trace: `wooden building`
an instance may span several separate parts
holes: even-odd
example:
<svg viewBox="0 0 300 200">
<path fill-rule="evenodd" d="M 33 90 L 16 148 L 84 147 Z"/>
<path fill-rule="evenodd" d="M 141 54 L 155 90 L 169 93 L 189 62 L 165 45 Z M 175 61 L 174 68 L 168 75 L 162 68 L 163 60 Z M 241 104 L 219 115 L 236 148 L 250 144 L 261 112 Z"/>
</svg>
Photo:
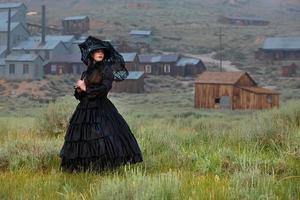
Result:
<svg viewBox="0 0 300 200">
<path fill-rule="evenodd" d="M 78 37 L 82 34 L 88 32 L 90 28 L 90 21 L 88 16 L 71 16 L 63 19 L 62 22 L 63 29 L 62 34 L 70 35 L 74 35 Z"/>
<path fill-rule="evenodd" d="M 81 54 L 79 53 L 71 53 L 73 54 L 54 55 L 49 61 L 49 63 L 44 66 L 44 70 L 45 74 L 54 74 L 58 75 L 63 74 L 81 74 L 85 69 L 86 71 L 86 67 L 81 60 Z"/>
<path fill-rule="evenodd" d="M 297 73 L 297 65 L 294 63 L 290 64 L 292 65 L 282 66 L 281 67 L 281 75 L 286 77 L 295 76 Z"/>
<path fill-rule="evenodd" d="M 27 7 L 24 3 L 20 2 L 15 2 L 17 3 L 0 3 L 0 21 L 3 21 L 7 23 L 8 19 L 8 10 L 11 9 L 11 22 L 17 22 L 22 23 L 23 26 L 26 27 L 27 20 L 26 19 Z"/>
<path fill-rule="evenodd" d="M 204 64 L 200 59 L 188 57 L 181 57 L 171 71 L 173 76 L 195 76 L 202 73 L 202 72 L 206 71 L 206 68 Z"/>
<path fill-rule="evenodd" d="M 254 80 L 250 76 L 247 72 L 204 72 L 198 76 L 195 82 L 195 87 L 194 106 L 197 108 L 216 108 L 239 109 L 263 109 L 275 107 L 279 107 L 279 93 L 271 90 L 260 87 L 258 87 Z"/>
<path fill-rule="evenodd" d="M 130 38 L 130 46 L 131 48 L 139 50 L 139 53 L 142 53 L 149 52 L 151 48 L 150 44 L 152 43 L 152 31 L 148 30 L 132 30 L 129 32 Z"/>
<path fill-rule="evenodd" d="M 138 58 L 137 53 L 133 52 L 129 53 L 121 53 L 121 54 L 123 57 L 124 58 L 127 70 L 132 71 L 144 71 L 144 69 L 140 66 L 138 62 Z"/>
<path fill-rule="evenodd" d="M 245 26 L 252 25 L 261 26 L 265 26 L 269 24 L 270 22 L 266 20 L 256 17 L 238 16 L 221 16 L 220 18 L 219 16 L 218 22 L 226 24 L 239 25 Z"/>
<path fill-rule="evenodd" d="M 119 92 L 134 93 L 143 93 L 144 91 L 144 72 L 138 71 L 129 71 L 129 75 L 128 76 L 124 81 L 118 82 L 113 82 L 112 88 L 111 91 L 121 93 Z"/>
<path fill-rule="evenodd" d="M 269 38 L 266 38 L 262 47 L 257 50 L 256 55 L 255 54 L 256 59 L 263 60 L 300 60 L 300 37 L 273 37 Z"/>
</svg>

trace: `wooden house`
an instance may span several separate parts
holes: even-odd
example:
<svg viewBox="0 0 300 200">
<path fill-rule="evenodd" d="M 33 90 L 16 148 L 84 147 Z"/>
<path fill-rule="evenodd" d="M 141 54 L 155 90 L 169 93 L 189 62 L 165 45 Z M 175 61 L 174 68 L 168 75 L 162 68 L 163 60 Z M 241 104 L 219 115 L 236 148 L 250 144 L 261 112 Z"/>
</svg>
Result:
<svg viewBox="0 0 300 200">
<path fill-rule="evenodd" d="M 286 77 L 295 76 L 297 73 L 297 65 L 294 63 L 290 64 L 292 65 L 282 66 L 281 67 L 281 75 Z"/>
<path fill-rule="evenodd" d="M 111 91 L 121 93 L 119 92 L 134 93 L 140 93 L 144 92 L 144 72 L 140 71 L 129 71 L 129 73 L 128 77 L 124 80 L 120 82 L 113 82 L 112 88 Z"/>
<path fill-rule="evenodd" d="M 123 57 L 125 61 L 125 65 L 127 69 L 127 70 L 132 71 L 144 71 L 144 69 L 140 66 L 138 62 L 138 58 L 137 53 L 133 52 L 131 53 L 121 53 L 121 54 Z"/>
<path fill-rule="evenodd" d="M 300 60 L 300 37 L 272 37 L 270 38 L 266 38 L 262 47 L 261 49 L 260 47 L 256 53 L 255 57 L 260 60 Z"/>
<path fill-rule="evenodd" d="M 220 16 L 218 20 L 220 23 L 236 25 L 241 25 L 245 26 L 249 25 L 264 26 L 268 25 L 270 22 L 266 20 L 257 17 L 239 16 Z"/>
<path fill-rule="evenodd" d="M 130 46 L 131 48 L 139 50 L 139 53 L 144 53 L 149 51 L 151 47 L 150 46 L 151 42 L 152 44 L 152 32 L 149 30 L 132 30 L 129 32 L 130 38 Z"/>
<path fill-rule="evenodd" d="M 30 35 L 29 31 L 26 28 L 22 23 L 18 22 L 11 22 L 10 25 L 10 47 L 16 46 L 17 45 L 21 42 L 27 39 Z M 3 21 L 0 20 L 0 45 L 7 45 L 8 31 L 7 32 L 8 28 L 7 22 Z"/>
<path fill-rule="evenodd" d="M 44 77 L 43 64 L 43 60 L 39 55 L 33 54 L 23 54 L 21 55 L 16 55 L 18 56 L 10 55 L 5 58 L 5 63 L 6 67 L 4 69 L 4 75 L 6 79 L 21 80 L 32 79 L 30 80 L 43 79 Z"/>
<path fill-rule="evenodd" d="M 247 72 L 204 72 L 199 75 L 195 81 L 194 107 L 199 108 L 216 108 L 239 109 L 263 109 L 275 107 L 279 107 L 279 93 L 265 88 L 259 87 L 257 85 Z"/>
<path fill-rule="evenodd" d="M 173 77 L 174 76 L 195 76 L 207 70 L 204 64 L 200 59 L 188 57 L 181 57 L 177 62 L 175 66 L 171 69 Z"/>
<path fill-rule="evenodd" d="M 90 28 L 90 20 L 88 16 L 71 16 L 64 18 L 62 21 L 63 30 L 62 33 L 68 35 L 76 35 L 77 37 L 84 33 L 88 32 Z"/>
<path fill-rule="evenodd" d="M 85 69 L 86 71 L 86 67 L 81 60 L 81 54 L 79 53 L 71 53 L 73 54 L 54 55 L 49 61 L 49 63 L 44 66 L 44 70 L 45 74 L 57 74 L 55 75 L 64 74 L 81 74 Z"/>
<path fill-rule="evenodd" d="M 17 3 L 0 3 L 0 21 L 5 21 L 7 24 L 8 10 L 11 9 L 11 22 L 17 22 L 22 23 L 23 26 L 26 27 L 26 19 L 27 7 L 24 3 L 20 2 L 15 2 Z"/>
</svg>

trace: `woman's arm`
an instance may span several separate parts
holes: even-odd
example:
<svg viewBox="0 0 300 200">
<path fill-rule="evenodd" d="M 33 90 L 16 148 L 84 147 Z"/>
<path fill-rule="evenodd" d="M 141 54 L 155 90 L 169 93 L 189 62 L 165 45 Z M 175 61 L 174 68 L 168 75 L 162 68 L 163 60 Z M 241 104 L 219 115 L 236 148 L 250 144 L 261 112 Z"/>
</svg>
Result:
<svg viewBox="0 0 300 200">
<path fill-rule="evenodd" d="M 109 91 L 112 87 L 112 83 L 114 79 L 113 71 L 112 70 L 110 66 L 106 66 L 103 71 L 103 79 L 101 83 L 101 84 L 87 86 L 85 91 L 88 98 L 88 99 L 92 99 L 107 96 L 107 95 Z"/>
<path fill-rule="evenodd" d="M 78 100 L 81 100 L 84 95 L 85 95 L 85 91 L 78 91 L 81 89 L 75 88 L 74 89 L 74 95 L 73 93 L 74 97 Z M 82 72 L 80 80 L 83 80 L 84 76 L 86 72 L 85 70 L 84 72 Z"/>
</svg>

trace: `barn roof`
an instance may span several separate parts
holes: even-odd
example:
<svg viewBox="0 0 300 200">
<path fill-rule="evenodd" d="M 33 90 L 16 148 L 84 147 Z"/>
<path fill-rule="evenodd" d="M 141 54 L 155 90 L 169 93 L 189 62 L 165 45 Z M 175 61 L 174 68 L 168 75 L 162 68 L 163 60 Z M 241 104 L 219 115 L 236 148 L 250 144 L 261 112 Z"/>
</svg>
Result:
<svg viewBox="0 0 300 200">
<path fill-rule="evenodd" d="M 46 41 L 50 40 L 55 41 L 70 42 L 74 39 L 75 39 L 75 36 L 73 35 L 46 35 L 45 38 Z M 39 41 L 40 43 L 41 39 L 41 36 L 31 36 L 33 37 L 29 37 L 28 40 Z"/>
<path fill-rule="evenodd" d="M 199 63 L 200 61 L 200 59 L 185 57 L 180 58 L 177 62 L 176 65 L 177 66 L 181 66 L 183 67 L 187 65 L 195 65 Z"/>
<path fill-rule="evenodd" d="M 129 71 L 129 75 L 127 76 L 126 80 L 135 80 L 140 78 L 144 73 L 143 71 Z"/>
<path fill-rule="evenodd" d="M 260 87 L 256 87 L 242 86 L 238 86 L 238 87 L 247 91 L 248 91 L 259 94 L 280 94 L 279 92 L 264 88 Z"/>
<path fill-rule="evenodd" d="M 127 62 L 133 62 L 137 54 L 138 53 L 133 53 L 135 52 L 131 53 L 121 53 L 121 54 L 123 57 L 126 63 Z"/>
<path fill-rule="evenodd" d="M 162 63 L 176 62 L 178 60 L 179 56 L 178 54 L 163 54 L 159 55 L 149 54 L 140 54 L 142 55 L 138 55 L 138 56 L 140 63 L 155 63 L 164 62 Z"/>
<path fill-rule="evenodd" d="M 196 83 L 203 83 L 222 84 L 233 84 L 237 83 L 242 76 L 247 75 L 251 78 L 248 74 L 249 73 L 241 71 L 227 72 L 211 72 L 207 71 L 202 73 L 197 77 Z"/>
<path fill-rule="evenodd" d="M 244 20 L 259 21 L 267 21 L 263 19 L 258 17 L 252 16 L 225 16 L 225 18 L 236 20 Z"/>
<path fill-rule="evenodd" d="M 75 53 L 71 54 L 57 55 L 53 55 L 53 56 L 49 62 L 54 63 L 82 63 L 81 58 L 81 54 L 79 53 Z"/>
<path fill-rule="evenodd" d="M 1 9 L 4 8 L 2 9 L 11 8 L 16 8 L 21 6 L 25 4 L 21 2 L 16 2 L 18 3 L 0 3 L 0 9 Z"/>
<path fill-rule="evenodd" d="M 38 57 L 42 58 L 39 55 L 35 54 L 24 54 L 20 55 L 11 55 L 7 56 L 5 60 L 8 61 L 14 61 L 18 62 L 27 61 L 33 61 L 37 59 Z"/>
<path fill-rule="evenodd" d="M 142 35 L 147 36 L 151 35 L 151 31 L 145 30 L 131 30 L 129 34 L 132 35 Z"/>
<path fill-rule="evenodd" d="M 262 49 L 269 50 L 300 50 L 300 37 L 269 37 L 271 38 L 266 38 L 263 45 Z"/>
<path fill-rule="evenodd" d="M 0 21 L 0 32 L 7 32 L 8 28 L 8 25 L 6 21 Z M 18 22 L 11 22 L 10 29 L 11 31 L 16 28 L 19 24 L 22 24 Z"/>
<path fill-rule="evenodd" d="M 67 17 L 66 17 L 62 20 L 81 20 L 89 17 L 85 16 L 69 16 Z"/>
</svg>

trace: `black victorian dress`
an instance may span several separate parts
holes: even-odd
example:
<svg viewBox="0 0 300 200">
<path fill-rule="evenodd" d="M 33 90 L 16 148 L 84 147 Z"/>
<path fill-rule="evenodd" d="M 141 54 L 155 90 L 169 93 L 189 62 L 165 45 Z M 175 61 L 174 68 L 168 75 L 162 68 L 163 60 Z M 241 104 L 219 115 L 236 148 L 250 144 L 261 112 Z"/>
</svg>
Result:
<svg viewBox="0 0 300 200">
<path fill-rule="evenodd" d="M 108 66 L 104 66 L 102 69 L 94 67 L 83 72 L 81 76 L 81 81 L 90 74 L 101 74 L 101 81 L 96 79 L 96 83 L 87 84 L 86 91 L 78 92 L 75 88 L 74 97 L 80 101 L 72 115 L 69 122 L 64 139 L 64 143 L 59 154 L 61 159 L 60 167 L 64 171 L 87 171 L 85 170 L 101 171 L 105 169 L 111 169 L 126 163 L 135 163 L 143 161 L 142 154 L 137 142 L 131 130 L 125 120 L 121 115 L 113 104 L 107 97 L 108 93 L 112 86 L 113 78 L 112 69 Z"/>
</svg>

